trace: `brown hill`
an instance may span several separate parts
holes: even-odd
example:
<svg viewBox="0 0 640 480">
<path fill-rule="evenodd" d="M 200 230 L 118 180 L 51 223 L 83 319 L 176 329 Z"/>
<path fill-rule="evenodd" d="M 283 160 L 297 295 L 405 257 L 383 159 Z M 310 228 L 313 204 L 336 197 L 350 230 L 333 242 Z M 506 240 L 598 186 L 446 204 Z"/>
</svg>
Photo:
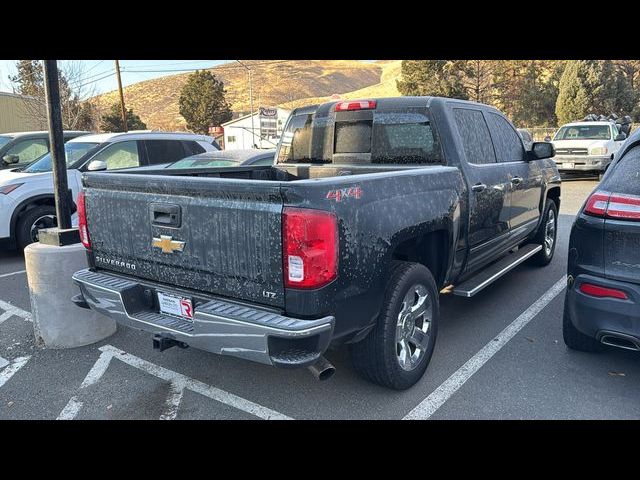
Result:
<svg viewBox="0 0 640 480">
<path fill-rule="evenodd" d="M 253 69 L 253 95 L 254 111 L 259 106 L 287 105 L 301 99 L 308 104 L 312 98 L 325 99 L 336 93 L 344 97 L 361 92 L 369 96 L 371 92 L 381 92 L 375 96 L 387 96 L 387 92 L 395 92 L 395 63 L 399 73 L 399 62 L 380 62 L 368 63 L 357 61 L 318 61 L 302 60 L 298 61 L 257 60 L 255 61 L 242 61 Z M 179 112 L 178 100 L 181 89 L 190 73 L 184 73 L 144 81 L 125 87 L 124 91 L 126 106 L 133 109 L 151 129 L 172 130 L 186 130 L 186 124 Z M 226 63 L 210 70 L 224 82 L 228 100 L 234 112 L 249 112 L 248 71 L 237 63 Z M 95 97 L 101 110 L 118 101 L 117 90 Z"/>
</svg>

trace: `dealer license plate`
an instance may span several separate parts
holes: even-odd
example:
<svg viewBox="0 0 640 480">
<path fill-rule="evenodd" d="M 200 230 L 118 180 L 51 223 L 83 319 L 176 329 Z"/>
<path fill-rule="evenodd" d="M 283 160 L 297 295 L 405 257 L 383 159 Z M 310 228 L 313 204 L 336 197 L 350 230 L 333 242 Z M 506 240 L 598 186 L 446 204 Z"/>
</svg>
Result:
<svg viewBox="0 0 640 480">
<path fill-rule="evenodd" d="M 157 292 L 159 307 L 161 313 L 167 314 L 184 318 L 193 322 L 193 308 L 192 301 L 189 299 L 173 295 Z"/>
</svg>

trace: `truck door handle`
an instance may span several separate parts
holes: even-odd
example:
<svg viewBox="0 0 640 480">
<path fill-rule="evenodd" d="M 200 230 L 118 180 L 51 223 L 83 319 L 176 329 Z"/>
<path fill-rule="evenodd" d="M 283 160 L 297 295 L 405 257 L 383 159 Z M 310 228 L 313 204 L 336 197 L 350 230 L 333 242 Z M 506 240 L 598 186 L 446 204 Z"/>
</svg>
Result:
<svg viewBox="0 0 640 480">
<path fill-rule="evenodd" d="M 486 189 L 486 185 L 482 183 L 477 183 L 471 187 L 472 191 L 478 193 L 483 191 Z"/>
<path fill-rule="evenodd" d="M 514 177 L 511 179 L 511 183 L 514 185 L 518 185 L 522 183 L 523 182 L 523 178 L 521 177 Z"/>
</svg>

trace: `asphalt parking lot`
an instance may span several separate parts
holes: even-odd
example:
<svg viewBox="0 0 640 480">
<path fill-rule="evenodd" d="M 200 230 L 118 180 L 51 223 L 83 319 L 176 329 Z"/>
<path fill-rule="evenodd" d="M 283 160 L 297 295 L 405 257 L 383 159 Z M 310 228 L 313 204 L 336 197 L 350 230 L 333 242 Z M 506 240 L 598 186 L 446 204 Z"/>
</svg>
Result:
<svg viewBox="0 0 640 480">
<path fill-rule="evenodd" d="M 562 339 L 562 316 L 568 237 L 574 215 L 597 181 L 564 182 L 557 249 L 552 265 L 541 269 L 524 264 L 472 299 L 443 295 L 441 299 L 441 321 L 435 353 L 425 376 L 418 384 L 406 392 L 394 392 L 363 381 L 353 371 L 345 348 L 326 354 L 337 370 L 332 380 L 317 382 L 306 370 L 286 371 L 195 350 L 170 349 L 162 353 L 153 350 L 150 335 L 121 327 L 115 335 L 95 345 L 69 350 L 43 350 L 35 348 L 23 256 L 17 252 L 0 251 L 0 419 L 403 419 L 640 419 L 640 355 L 615 348 L 596 355 L 567 350 Z"/>
</svg>

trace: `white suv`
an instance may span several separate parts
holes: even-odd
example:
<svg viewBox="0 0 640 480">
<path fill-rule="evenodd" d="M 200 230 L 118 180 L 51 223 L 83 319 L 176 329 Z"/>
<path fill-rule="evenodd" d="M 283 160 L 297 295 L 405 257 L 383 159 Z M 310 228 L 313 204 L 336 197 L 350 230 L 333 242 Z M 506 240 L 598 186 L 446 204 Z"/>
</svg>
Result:
<svg viewBox="0 0 640 480">
<path fill-rule="evenodd" d="M 618 127 L 614 122 L 604 121 L 587 121 L 585 122 L 576 122 L 564 125 L 557 131 L 552 141 L 556 152 L 554 159 L 559 171 L 586 171 L 603 173 L 612 161 L 614 155 L 618 150 L 626 138 L 625 134 L 619 131 Z"/>
<path fill-rule="evenodd" d="M 186 133 L 142 132 L 128 132 L 126 133 L 110 133 L 79 136 L 65 143 L 66 160 L 68 171 L 68 183 L 75 200 L 81 189 L 81 172 L 110 170 L 172 162 L 196 154 L 220 149 L 212 137 Z M 23 248 L 27 245 L 37 241 L 38 229 L 51 227 L 57 224 L 55 213 L 51 167 L 51 154 L 49 153 L 22 168 L 0 171 L 0 241 Z M 78 216 L 74 214 L 72 221 L 76 224 Z"/>
</svg>

